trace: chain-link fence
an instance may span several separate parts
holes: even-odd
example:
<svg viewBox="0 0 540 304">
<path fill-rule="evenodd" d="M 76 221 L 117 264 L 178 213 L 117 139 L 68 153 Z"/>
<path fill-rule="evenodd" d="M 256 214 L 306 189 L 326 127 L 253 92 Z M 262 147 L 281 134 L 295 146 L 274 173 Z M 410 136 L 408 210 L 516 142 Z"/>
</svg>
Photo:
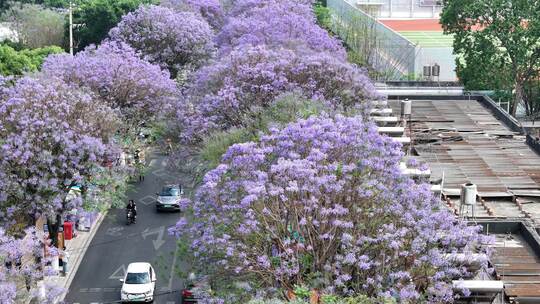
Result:
<svg viewBox="0 0 540 304">
<path fill-rule="evenodd" d="M 415 69 L 415 61 L 417 53 L 417 47 L 407 39 L 384 25 L 371 16 L 365 13 L 346 0 L 327 0 L 327 6 L 330 10 L 332 18 L 332 30 L 355 52 L 356 58 L 359 63 L 370 67 L 378 72 L 374 75 L 375 79 L 380 81 L 393 80 L 402 80 L 410 77 L 414 77 Z"/>
</svg>

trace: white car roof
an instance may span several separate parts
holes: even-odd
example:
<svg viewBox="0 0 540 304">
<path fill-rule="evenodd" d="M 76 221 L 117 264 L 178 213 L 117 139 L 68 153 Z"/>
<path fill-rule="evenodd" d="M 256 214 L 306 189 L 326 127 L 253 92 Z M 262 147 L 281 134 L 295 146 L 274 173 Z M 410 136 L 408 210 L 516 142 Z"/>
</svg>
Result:
<svg viewBox="0 0 540 304">
<path fill-rule="evenodd" d="M 127 269 L 127 273 L 141 273 L 148 272 L 150 267 L 151 267 L 150 263 L 142 262 L 138 262 L 136 263 L 131 263 L 129 264 Z"/>
</svg>

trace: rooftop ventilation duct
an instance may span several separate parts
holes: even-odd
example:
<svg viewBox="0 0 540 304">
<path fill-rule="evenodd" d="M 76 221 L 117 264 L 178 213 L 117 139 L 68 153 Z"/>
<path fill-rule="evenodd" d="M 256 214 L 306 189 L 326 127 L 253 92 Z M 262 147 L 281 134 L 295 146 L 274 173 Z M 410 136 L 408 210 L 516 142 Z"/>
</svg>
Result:
<svg viewBox="0 0 540 304">
<path fill-rule="evenodd" d="M 478 187 L 474 184 L 470 183 L 466 183 L 461 186 L 460 201 L 461 205 L 467 205 L 471 206 L 476 204 L 477 188 Z"/>
<path fill-rule="evenodd" d="M 403 116 L 407 115 L 411 115 L 412 111 L 412 101 L 408 99 L 406 99 L 401 101 L 401 115 Z"/>
</svg>

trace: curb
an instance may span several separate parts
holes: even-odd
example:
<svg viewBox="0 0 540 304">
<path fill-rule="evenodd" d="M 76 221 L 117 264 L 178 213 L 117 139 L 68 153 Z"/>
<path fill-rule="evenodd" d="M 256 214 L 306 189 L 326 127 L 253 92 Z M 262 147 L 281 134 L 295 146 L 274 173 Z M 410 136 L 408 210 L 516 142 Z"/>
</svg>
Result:
<svg viewBox="0 0 540 304">
<path fill-rule="evenodd" d="M 90 243 L 94 237 L 108 212 L 108 208 L 104 213 L 99 213 L 98 219 L 96 221 L 93 227 L 94 229 L 91 230 L 89 235 L 85 241 L 82 248 L 81 252 L 73 263 L 73 266 L 69 272 L 67 279 L 64 284 L 63 288 L 65 289 L 64 293 L 59 297 L 58 302 L 63 302 L 69 291 L 69 288 L 81 263 L 88 248 Z"/>
</svg>

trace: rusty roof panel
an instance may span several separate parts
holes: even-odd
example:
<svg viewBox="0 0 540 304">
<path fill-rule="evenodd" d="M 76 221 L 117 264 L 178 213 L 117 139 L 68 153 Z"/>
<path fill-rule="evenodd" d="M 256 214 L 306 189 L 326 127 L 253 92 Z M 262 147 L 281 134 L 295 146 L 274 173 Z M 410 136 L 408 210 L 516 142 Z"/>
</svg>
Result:
<svg viewBox="0 0 540 304">
<path fill-rule="evenodd" d="M 525 138 L 508 129 L 477 101 L 457 100 L 436 101 L 424 100 L 413 100 L 413 113 L 411 118 L 412 140 L 414 149 L 423 160 L 429 163 L 432 170 L 432 179 L 441 178 L 444 172 L 444 188 L 459 188 L 462 183 L 469 182 L 477 184 L 479 191 L 487 192 L 492 191 L 503 192 L 512 189 L 540 189 L 540 158 L 525 143 Z M 400 110 L 399 101 L 389 101 L 389 104 L 398 114 Z"/>
</svg>

